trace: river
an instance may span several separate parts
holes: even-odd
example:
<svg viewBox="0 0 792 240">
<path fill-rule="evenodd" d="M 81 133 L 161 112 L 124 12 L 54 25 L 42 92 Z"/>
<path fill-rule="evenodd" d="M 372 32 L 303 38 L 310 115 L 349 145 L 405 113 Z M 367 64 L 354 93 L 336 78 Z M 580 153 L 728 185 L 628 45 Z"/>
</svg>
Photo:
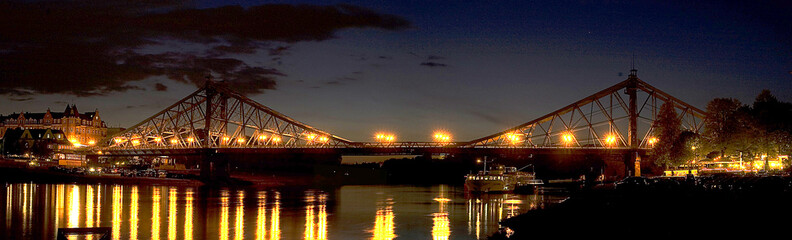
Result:
<svg viewBox="0 0 792 240">
<path fill-rule="evenodd" d="M 428 186 L 398 185 L 354 185 L 327 189 L 285 188 L 262 189 L 254 188 L 202 188 L 175 186 L 84 184 L 50 184 L 16 183 L 0 186 L 0 226 L 2 239 L 54 239 L 58 228 L 93 227 L 110 227 L 112 239 L 297 239 L 484 239 L 499 228 L 498 221 L 536 208 L 562 201 L 565 196 L 534 194 L 530 195 L 496 194 L 469 195 L 464 192 L 461 186 L 438 185 Z M 73 235 L 68 239 L 99 239 L 98 235 L 79 236 Z"/>
</svg>

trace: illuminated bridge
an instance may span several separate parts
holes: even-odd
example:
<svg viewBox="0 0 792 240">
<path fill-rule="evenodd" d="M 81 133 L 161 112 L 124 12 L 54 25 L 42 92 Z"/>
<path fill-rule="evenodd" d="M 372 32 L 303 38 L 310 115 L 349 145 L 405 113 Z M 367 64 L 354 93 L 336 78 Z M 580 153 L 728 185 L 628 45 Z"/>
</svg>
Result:
<svg viewBox="0 0 792 240">
<path fill-rule="evenodd" d="M 636 71 L 632 70 L 628 79 L 541 117 L 495 134 L 465 142 L 451 142 L 440 133 L 433 142 L 393 142 L 391 137 L 379 136 L 375 142 L 355 142 L 313 127 L 284 115 L 225 87 L 222 83 L 207 81 L 203 87 L 158 113 L 90 148 L 90 155 L 94 157 L 125 156 L 165 156 L 196 155 L 207 156 L 201 165 L 212 165 L 214 156 L 224 154 L 267 154 L 290 153 L 357 155 L 410 154 L 418 155 L 442 153 L 453 154 L 461 153 L 485 155 L 508 153 L 524 154 L 565 152 L 622 154 L 638 161 L 657 140 L 653 136 L 653 126 L 661 105 L 667 102 L 673 103 L 685 129 L 696 132 L 702 129 L 705 112 L 679 100 L 637 78 Z"/>
</svg>

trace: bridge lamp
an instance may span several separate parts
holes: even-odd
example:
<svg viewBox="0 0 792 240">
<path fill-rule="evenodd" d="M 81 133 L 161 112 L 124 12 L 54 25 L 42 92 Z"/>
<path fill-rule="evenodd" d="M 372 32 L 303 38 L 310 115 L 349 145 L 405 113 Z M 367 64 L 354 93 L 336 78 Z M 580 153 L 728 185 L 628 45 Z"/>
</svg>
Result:
<svg viewBox="0 0 792 240">
<path fill-rule="evenodd" d="M 193 137 L 189 137 L 186 139 L 188 143 L 192 143 L 194 140 L 194 138 Z"/>
<path fill-rule="evenodd" d="M 319 141 L 323 143 L 325 143 L 329 141 L 329 138 L 327 137 L 322 136 L 324 137 L 319 137 Z"/>
<path fill-rule="evenodd" d="M 574 137 L 572 133 L 568 132 L 567 132 L 563 134 L 562 135 L 562 141 L 563 141 L 566 146 L 574 141 Z"/>
<path fill-rule="evenodd" d="M 162 138 L 160 137 L 155 137 L 154 140 L 155 142 L 160 143 L 162 140 Z"/>
<path fill-rule="evenodd" d="M 383 133 L 379 133 L 375 135 L 375 140 L 378 142 L 392 142 L 395 140 L 395 136 L 393 134 Z"/>
<path fill-rule="evenodd" d="M 517 133 L 508 133 L 506 136 L 507 140 L 512 144 L 518 144 L 521 140 L 521 135 Z"/>
<path fill-rule="evenodd" d="M 138 139 L 133 139 L 131 142 L 133 146 L 137 146 L 140 145 L 140 140 Z"/>
<path fill-rule="evenodd" d="M 93 140 L 89 140 L 88 145 L 92 145 L 90 146 L 95 145 L 96 142 Z"/>
<path fill-rule="evenodd" d="M 451 135 L 444 132 L 435 132 L 433 138 L 434 136 L 435 141 L 440 142 L 450 142 L 451 138 Z"/>
<path fill-rule="evenodd" d="M 281 138 L 278 136 L 272 136 L 271 138 L 272 142 L 277 143 L 281 141 Z"/>
<path fill-rule="evenodd" d="M 612 146 L 615 145 L 616 141 L 616 139 L 615 135 L 611 134 L 609 134 L 608 136 L 607 134 L 605 141 L 608 146 Z"/>
<path fill-rule="evenodd" d="M 258 138 L 259 141 L 263 141 L 266 140 L 267 137 L 264 135 L 260 135 Z"/>
<path fill-rule="evenodd" d="M 178 142 L 178 140 L 176 138 L 172 138 L 171 140 L 170 138 L 170 142 L 172 145 L 176 145 Z"/>
<path fill-rule="evenodd" d="M 114 138 L 113 140 L 116 144 L 120 143 L 124 141 L 124 139 L 119 137 Z"/>
<path fill-rule="evenodd" d="M 648 141 L 649 145 L 652 147 L 654 147 L 655 143 L 657 143 L 658 139 L 655 137 L 651 137 Z"/>
<path fill-rule="evenodd" d="M 240 144 L 244 144 L 246 141 L 247 140 L 243 137 L 239 137 L 238 139 L 237 137 L 237 143 Z"/>
</svg>

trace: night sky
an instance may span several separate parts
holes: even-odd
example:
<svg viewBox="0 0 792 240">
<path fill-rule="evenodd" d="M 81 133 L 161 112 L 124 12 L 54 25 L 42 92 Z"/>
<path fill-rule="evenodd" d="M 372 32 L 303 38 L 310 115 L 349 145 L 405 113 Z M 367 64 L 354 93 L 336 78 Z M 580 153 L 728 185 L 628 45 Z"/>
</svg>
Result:
<svg viewBox="0 0 792 240">
<path fill-rule="evenodd" d="M 782 101 L 792 100 L 792 5 L 783 1 L 347 1 L 134 1 L 103 0 L 99 1 L 3 1 L 0 5 L 0 113 L 62 111 L 67 104 L 76 104 L 80 112 L 97 110 L 110 127 L 129 127 L 158 112 L 192 92 L 207 74 L 227 82 L 253 99 L 301 122 L 354 141 L 371 141 L 377 131 L 393 132 L 399 141 L 430 141 L 433 131 L 443 129 L 453 134 L 454 141 L 467 141 L 527 122 L 626 79 L 633 59 L 640 79 L 703 110 L 711 98 L 732 97 L 749 104 L 762 89 L 769 89 Z"/>
</svg>

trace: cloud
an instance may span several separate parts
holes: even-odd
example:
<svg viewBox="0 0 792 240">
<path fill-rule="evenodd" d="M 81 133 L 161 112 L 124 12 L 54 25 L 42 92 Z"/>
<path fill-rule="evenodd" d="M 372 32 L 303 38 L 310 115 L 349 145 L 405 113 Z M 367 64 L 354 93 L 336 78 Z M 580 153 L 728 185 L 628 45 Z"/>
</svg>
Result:
<svg viewBox="0 0 792 240">
<path fill-rule="evenodd" d="M 156 83 L 155 86 L 155 90 L 158 91 L 167 91 L 167 86 L 161 83 Z"/>
<path fill-rule="evenodd" d="M 90 96 L 142 89 L 129 83 L 154 76 L 164 76 L 175 81 L 201 84 L 207 75 L 228 82 L 231 87 L 246 93 L 260 93 L 266 89 L 275 89 L 278 77 L 286 76 L 275 68 L 255 65 L 228 56 L 243 54 L 252 54 L 262 50 L 273 56 L 283 55 L 289 49 L 288 44 L 303 41 L 321 41 L 333 38 L 336 31 L 349 28 L 376 28 L 390 30 L 402 30 L 410 27 L 410 23 L 402 18 L 347 4 L 327 6 L 269 4 L 244 8 L 237 6 L 197 9 L 182 1 L 144 1 L 89 0 L 58 2 L 23 2 L 5 1 L 0 4 L 0 95 L 24 96 L 36 94 L 66 94 L 78 96 Z M 180 51 L 166 47 L 165 42 L 177 42 L 186 46 L 203 46 L 203 50 Z"/>
<path fill-rule="evenodd" d="M 26 97 L 28 98 L 9 98 L 9 100 L 14 101 L 29 101 L 35 99 L 31 97 Z"/>
<path fill-rule="evenodd" d="M 434 67 L 445 67 L 448 65 L 441 63 L 434 62 L 426 61 L 419 64 L 423 66 Z"/>
</svg>

